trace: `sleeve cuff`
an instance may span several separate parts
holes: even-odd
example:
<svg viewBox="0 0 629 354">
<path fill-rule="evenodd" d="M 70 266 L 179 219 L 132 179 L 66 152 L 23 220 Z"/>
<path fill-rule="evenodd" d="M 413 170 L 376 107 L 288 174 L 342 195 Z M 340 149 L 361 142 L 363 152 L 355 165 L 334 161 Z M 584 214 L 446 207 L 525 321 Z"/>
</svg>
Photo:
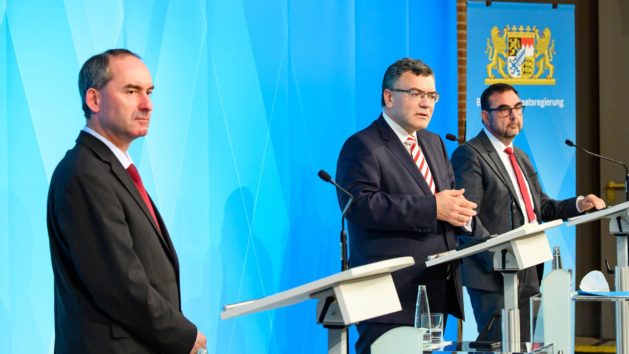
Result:
<svg viewBox="0 0 629 354">
<path fill-rule="evenodd" d="M 584 199 L 584 196 L 578 196 L 576 199 L 576 208 L 579 213 L 580 213 L 584 212 L 579 208 L 579 205 L 580 201 Z"/>
</svg>

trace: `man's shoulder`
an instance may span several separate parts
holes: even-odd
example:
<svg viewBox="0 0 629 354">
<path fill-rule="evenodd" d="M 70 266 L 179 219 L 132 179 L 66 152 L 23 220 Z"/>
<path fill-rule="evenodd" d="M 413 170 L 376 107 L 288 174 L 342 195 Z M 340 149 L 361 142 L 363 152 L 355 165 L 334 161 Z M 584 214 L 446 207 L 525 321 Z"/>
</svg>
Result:
<svg viewBox="0 0 629 354">
<path fill-rule="evenodd" d="M 74 147 L 67 151 L 65 155 L 58 164 L 53 174 L 53 181 L 59 178 L 71 178 L 81 176 L 100 176 L 104 170 L 108 169 L 109 164 L 104 160 L 98 156 L 96 152 L 87 145 L 77 141 Z"/>
<path fill-rule="evenodd" d="M 374 120 L 367 126 L 355 133 L 353 136 L 364 137 L 369 137 L 379 135 L 381 131 L 384 127 L 389 127 L 386 123 L 383 118 L 379 117 L 378 118 Z"/>
<path fill-rule="evenodd" d="M 467 144 L 461 144 L 454 150 L 453 154 L 468 154 L 474 152 L 474 147 L 481 151 L 484 151 L 486 142 L 488 142 L 488 138 L 482 130 L 477 135 L 467 141 Z"/>
<path fill-rule="evenodd" d="M 463 154 L 467 155 L 473 152 L 473 147 L 470 146 L 470 144 L 475 145 L 473 146 L 478 147 L 478 141 L 475 141 L 476 137 L 467 141 L 467 144 L 461 144 L 455 148 L 452 155 L 455 156 Z"/>
<path fill-rule="evenodd" d="M 529 157 L 527 153 L 523 150 L 519 148 L 514 145 L 514 152 L 517 156 L 518 154 L 527 159 L 529 159 Z"/>
<path fill-rule="evenodd" d="M 472 164 L 484 164 L 485 160 L 478 154 L 487 152 L 484 140 L 488 138 L 481 132 L 473 138 L 467 141 L 467 144 L 460 144 L 453 152 L 450 160 L 456 175 L 462 174 L 467 172 Z"/>
<path fill-rule="evenodd" d="M 378 121 L 378 118 L 366 127 L 353 134 L 346 140 L 345 145 L 361 144 L 368 145 L 374 144 L 378 141 L 382 141 L 382 135 L 381 131 L 382 127 Z"/>
<path fill-rule="evenodd" d="M 467 142 L 475 146 L 481 146 L 485 144 L 486 142 L 490 142 L 489 139 L 484 130 L 482 130 L 472 138 Z"/>
<path fill-rule="evenodd" d="M 466 156 L 474 152 L 472 147 L 467 144 L 462 144 L 455 148 L 455 149 L 452 154 L 452 159 L 455 159 L 455 157 L 463 155 Z"/>
</svg>

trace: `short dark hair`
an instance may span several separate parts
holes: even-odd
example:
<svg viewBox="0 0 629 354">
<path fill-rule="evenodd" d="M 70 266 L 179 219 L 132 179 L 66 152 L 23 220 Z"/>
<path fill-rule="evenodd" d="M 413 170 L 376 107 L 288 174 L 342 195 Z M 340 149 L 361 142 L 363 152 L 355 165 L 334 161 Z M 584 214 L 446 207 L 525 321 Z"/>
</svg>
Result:
<svg viewBox="0 0 629 354">
<path fill-rule="evenodd" d="M 508 84 L 504 83 L 497 83 L 491 85 L 485 89 L 481 95 L 480 101 L 481 105 L 481 109 L 484 111 L 488 111 L 490 109 L 489 102 L 489 97 L 494 93 L 501 93 L 505 92 L 512 91 L 519 96 L 518 91 L 512 86 Z"/>
<path fill-rule="evenodd" d="M 381 102 L 381 106 L 385 106 L 384 98 L 383 96 L 385 89 L 393 89 L 396 82 L 405 72 L 409 71 L 418 76 L 434 76 L 434 72 L 427 64 L 420 60 L 409 58 L 402 58 L 388 67 L 385 73 L 382 81 Z"/>
<path fill-rule="evenodd" d="M 85 117 L 89 119 L 92 112 L 86 103 L 86 93 L 88 89 L 93 88 L 99 90 L 103 88 L 112 78 L 109 68 L 109 57 L 128 56 L 132 56 L 141 59 L 138 55 L 126 49 L 111 49 L 102 53 L 94 55 L 85 62 L 80 70 L 78 78 L 78 85 L 80 94 L 82 101 L 82 107 Z"/>
</svg>

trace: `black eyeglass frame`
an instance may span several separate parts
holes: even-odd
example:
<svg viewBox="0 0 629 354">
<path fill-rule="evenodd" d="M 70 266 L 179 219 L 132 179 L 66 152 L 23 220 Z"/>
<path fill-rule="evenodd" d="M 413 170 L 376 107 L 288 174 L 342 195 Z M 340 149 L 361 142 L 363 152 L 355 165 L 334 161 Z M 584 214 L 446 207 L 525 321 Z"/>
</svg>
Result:
<svg viewBox="0 0 629 354">
<path fill-rule="evenodd" d="M 498 116 L 504 118 L 511 116 L 514 110 L 518 113 L 522 114 L 526 108 L 523 104 L 519 103 L 512 107 L 511 107 L 507 105 L 502 105 L 498 107 L 485 110 L 487 112 L 492 112 L 496 111 Z"/>
</svg>

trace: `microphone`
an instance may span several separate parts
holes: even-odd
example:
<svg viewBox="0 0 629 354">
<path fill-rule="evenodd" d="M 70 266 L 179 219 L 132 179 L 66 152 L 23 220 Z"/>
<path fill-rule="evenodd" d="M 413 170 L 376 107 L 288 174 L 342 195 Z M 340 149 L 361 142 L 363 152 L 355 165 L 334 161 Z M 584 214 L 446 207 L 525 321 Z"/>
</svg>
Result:
<svg viewBox="0 0 629 354">
<path fill-rule="evenodd" d="M 317 174 L 323 181 L 331 184 L 348 196 L 349 200 L 342 211 L 341 224 L 340 238 L 341 268 L 342 271 L 348 270 L 347 243 L 347 234 L 345 228 L 345 216 L 348 210 L 354 199 L 354 195 L 342 187 L 333 180 L 329 173 L 321 169 Z M 344 332 L 346 338 L 349 338 L 349 332 L 347 327 L 345 327 Z M 349 345 L 349 341 L 347 341 L 346 344 L 345 352 L 350 353 Z"/>
<path fill-rule="evenodd" d="M 317 174 L 324 182 L 330 183 L 349 197 L 349 201 L 345 206 L 342 212 L 341 224 L 340 241 L 341 263 L 341 267 L 342 271 L 348 270 L 347 249 L 347 234 L 345 228 L 345 216 L 348 210 L 354 199 L 354 196 L 348 191 L 335 182 L 330 175 L 330 174 L 323 170 L 319 170 Z"/>
<path fill-rule="evenodd" d="M 619 165 L 623 166 L 625 170 L 625 201 L 629 201 L 629 169 L 627 165 L 621 161 L 615 160 L 605 156 L 591 152 L 582 147 L 577 145 L 569 139 L 565 139 L 565 144 L 571 147 L 575 147 L 575 148 L 595 157 L 606 160 Z"/>
<path fill-rule="evenodd" d="M 349 197 L 349 200 L 342 212 L 342 215 L 344 218 L 350 206 L 353 201 L 354 197 L 351 193 L 342 187 L 333 180 L 329 173 L 328 173 L 324 170 L 319 170 L 317 174 L 324 182 L 330 183 L 333 185 Z"/>
<path fill-rule="evenodd" d="M 501 182 L 505 187 L 509 193 L 511 199 L 510 208 L 510 223 L 511 229 L 514 229 L 514 211 L 515 201 L 518 199 L 514 196 L 509 184 L 505 181 L 500 173 L 495 169 L 493 164 L 489 163 L 489 162 L 477 147 L 471 144 L 465 140 L 459 138 L 452 134 L 446 134 L 446 139 L 450 141 L 457 141 L 471 147 L 484 162 L 491 170 L 494 174 Z"/>
</svg>

